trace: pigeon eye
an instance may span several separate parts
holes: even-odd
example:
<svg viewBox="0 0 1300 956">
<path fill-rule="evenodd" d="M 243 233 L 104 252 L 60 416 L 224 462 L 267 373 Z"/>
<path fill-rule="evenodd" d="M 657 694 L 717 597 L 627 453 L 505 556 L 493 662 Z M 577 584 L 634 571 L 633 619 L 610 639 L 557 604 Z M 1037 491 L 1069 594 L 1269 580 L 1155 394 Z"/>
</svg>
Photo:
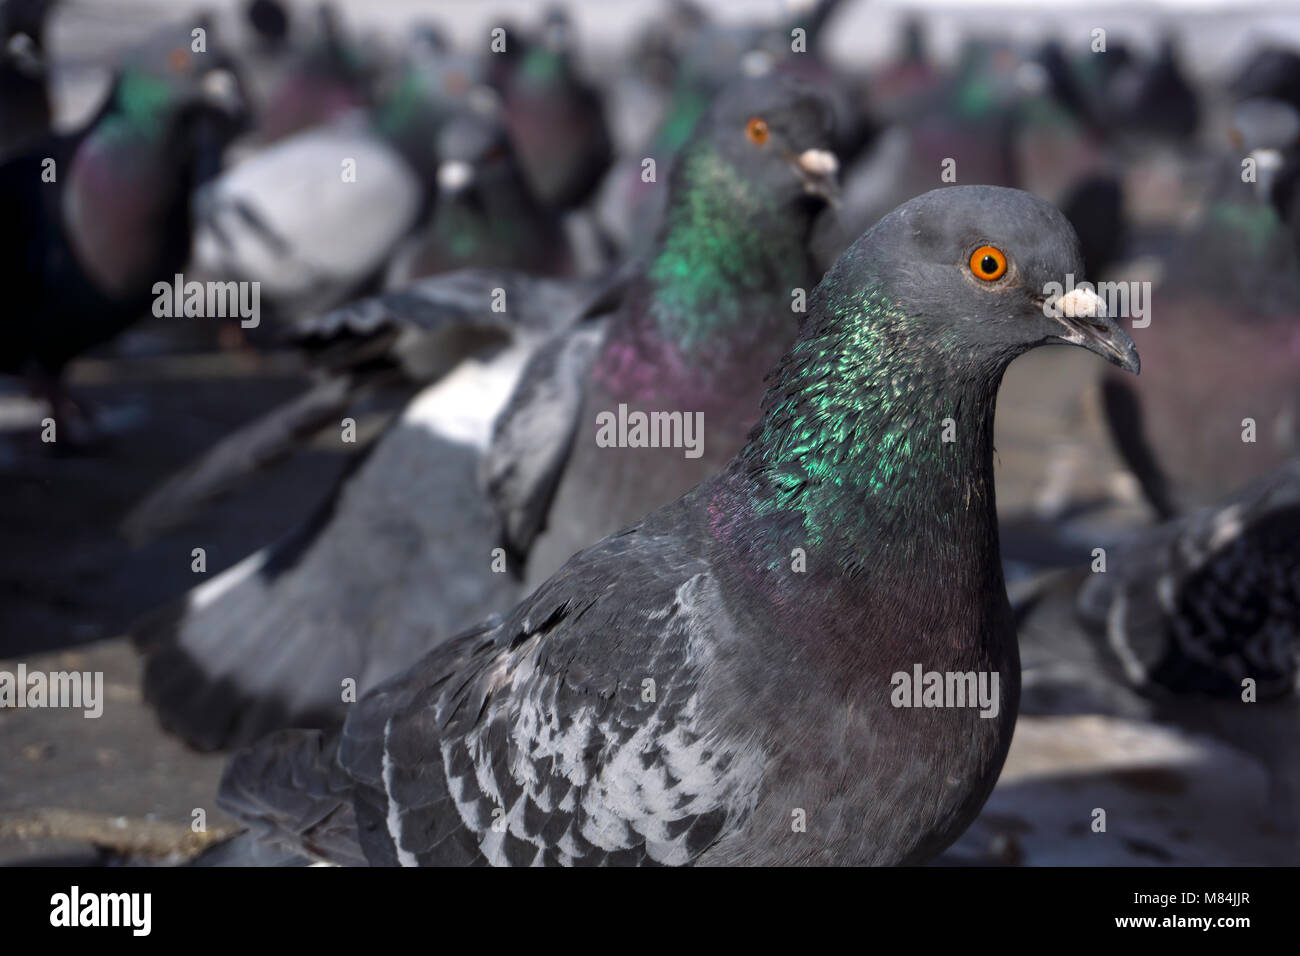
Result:
<svg viewBox="0 0 1300 956">
<path fill-rule="evenodd" d="M 746 134 L 751 143 L 761 146 L 767 142 L 770 136 L 769 126 L 762 118 L 754 117 L 749 120 L 746 127 Z"/>
<path fill-rule="evenodd" d="M 169 69 L 176 73 L 181 73 L 187 70 L 190 62 L 189 51 L 184 47 L 175 47 L 169 51 L 167 58 Z"/>
<path fill-rule="evenodd" d="M 1007 261 L 1003 252 L 992 245 L 985 245 L 976 249 L 971 255 L 969 261 L 970 269 L 976 277 L 986 281 L 994 281 L 1004 275 L 1007 269 Z"/>
</svg>

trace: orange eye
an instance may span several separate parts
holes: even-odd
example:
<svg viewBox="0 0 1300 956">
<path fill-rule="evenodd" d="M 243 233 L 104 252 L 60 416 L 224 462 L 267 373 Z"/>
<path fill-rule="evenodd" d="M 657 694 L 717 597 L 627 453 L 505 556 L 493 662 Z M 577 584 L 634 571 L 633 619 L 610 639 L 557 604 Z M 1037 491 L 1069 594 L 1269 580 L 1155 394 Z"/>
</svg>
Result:
<svg viewBox="0 0 1300 956">
<path fill-rule="evenodd" d="M 749 120 L 746 127 L 746 135 L 751 142 L 756 145 L 763 145 L 768 141 L 770 134 L 769 128 L 766 122 L 757 116 Z"/>
<path fill-rule="evenodd" d="M 469 78 L 463 73 L 459 71 L 452 71 L 445 76 L 444 83 L 444 88 L 446 92 L 454 96 L 458 96 L 464 94 L 469 88 L 471 84 Z"/>
<path fill-rule="evenodd" d="M 174 72 L 179 73 L 185 71 L 188 67 L 190 60 L 189 53 L 187 49 L 183 47 L 176 47 L 171 50 L 168 55 L 168 66 Z"/>
<path fill-rule="evenodd" d="M 989 245 L 985 245 L 976 249 L 971 255 L 969 261 L 969 267 L 975 276 L 986 281 L 994 281 L 1004 275 L 1007 269 L 1007 260 L 1001 250 Z"/>
</svg>

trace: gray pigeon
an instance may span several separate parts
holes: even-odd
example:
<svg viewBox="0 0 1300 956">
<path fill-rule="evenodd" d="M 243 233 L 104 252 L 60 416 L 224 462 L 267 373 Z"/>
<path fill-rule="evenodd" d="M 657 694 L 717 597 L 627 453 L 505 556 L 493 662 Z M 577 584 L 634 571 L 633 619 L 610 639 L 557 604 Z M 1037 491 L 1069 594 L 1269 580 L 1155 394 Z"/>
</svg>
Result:
<svg viewBox="0 0 1300 956">
<path fill-rule="evenodd" d="M 507 610 L 521 597 L 522 562 L 544 527 L 572 522 L 559 560 L 676 497 L 716 471 L 739 449 L 758 414 L 763 375 L 794 338 L 802 313 L 792 310 L 792 291 L 815 285 L 806 250 L 807 234 L 834 170 L 834 157 L 824 151 L 829 121 L 820 99 L 786 80 L 744 82 L 718 101 L 705 134 L 687 151 L 671 182 L 670 214 L 651 261 L 628 283 L 622 308 L 602 321 L 584 322 L 537 345 L 534 337 L 515 335 L 504 347 L 479 354 L 419 394 L 313 521 L 292 537 L 246 560 L 136 627 L 134 637 L 146 655 L 145 693 L 166 725 L 203 750 L 243 745 L 281 726 L 338 726 L 348 711 L 343 682 L 363 692 L 484 615 Z M 222 461 L 264 456 L 286 436 L 337 415 L 339 382 L 334 376 L 321 385 L 319 406 L 309 397 L 247 441 L 238 440 L 139 513 L 146 523 L 173 509 L 166 500 L 199 497 L 224 483 Z M 596 414 L 621 403 L 641 412 L 660 410 L 689 418 L 699 456 L 688 457 L 689 448 L 594 449 Z M 570 514 L 569 496 L 585 499 L 587 513 Z M 344 326 L 366 324 L 354 308 Z M 366 377 L 375 364 L 362 349 Z"/>
<path fill-rule="evenodd" d="M 315 384 L 291 401 L 225 437 L 206 453 L 166 480 L 142 499 L 120 523 L 125 537 L 140 544 L 184 524 L 198 509 L 244 484 L 266 467 L 308 442 L 327 426 L 337 427 L 343 417 L 378 396 L 399 407 L 422 388 L 453 370 L 461 360 L 510 344 L 541 339 L 590 315 L 603 314 L 621 295 L 628 279 L 625 271 L 584 279 L 556 280 L 493 270 L 467 269 L 418 281 L 394 292 L 362 300 L 294 324 L 289 338 L 318 378 Z"/>
<path fill-rule="evenodd" d="M 951 187 L 904 203 L 855 243 L 819 284 L 797 342 L 776 367 L 750 442 L 719 475 L 577 556 L 512 611 L 443 644 L 362 699 L 339 734 L 284 730 L 233 759 L 223 779 L 220 803 L 260 834 L 321 858 L 377 864 L 891 864 L 924 862 L 945 848 L 973 819 L 992 789 L 1009 746 L 1019 695 L 1019 660 L 999 556 L 992 445 L 995 398 L 1005 368 L 1017 355 L 1047 342 L 1075 343 L 1135 372 L 1139 363 L 1131 341 L 1088 292 L 1049 295 L 1050 285 L 1082 270 L 1076 237 L 1058 210 L 1026 193 L 995 187 Z M 913 698 L 907 682 L 919 670 L 947 676 L 924 680 Z M 979 685 L 984 708 L 954 690 Z"/>
<path fill-rule="evenodd" d="M 1283 104 L 1244 103 L 1234 113 L 1234 148 L 1222 157 L 1217 181 L 1198 221 L 1181 236 L 1147 310 L 1148 324 L 1132 332 L 1149 365 L 1141 380 L 1105 375 L 1102 391 L 1107 420 L 1113 440 L 1158 514 L 1163 518 L 1217 502 L 1250 481 L 1273 471 L 1300 451 L 1300 255 L 1271 198 L 1276 173 L 1286 154 L 1296 155 L 1297 121 L 1293 110 Z M 1243 157 L 1255 162 L 1256 179 L 1243 182 Z"/>
<path fill-rule="evenodd" d="M 1048 578 L 1020 604 L 1022 652 L 1026 669 L 1026 710 L 1045 713 L 1104 712 L 1137 719 L 1165 721 L 1219 737 L 1259 759 L 1270 773 L 1276 822 L 1294 831 L 1300 823 L 1300 725 L 1298 718 L 1300 678 L 1300 458 L 1217 503 L 1138 534 L 1105 555 L 1105 573 L 1088 569 Z"/>
<path fill-rule="evenodd" d="M 413 658 L 434 633 L 450 634 L 492 606 L 508 606 L 518 596 L 509 574 L 461 575 L 465 564 L 488 566 L 497 518 L 478 488 L 476 467 L 496 412 L 504 402 L 525 358 L 547 334 L 606 304 L 619 286 L 601 281 L 549 280 L 475 270 L 430 278 L 397 293 L 359 302 L 297 326 L 298 341 L 321 369 L 320 381 L 301 396 L 222 440 L 211 452 L 155 490 L 124 522 L 124 533 L 138 541 L 155 537 L 182 523 L 195 509 L 236 489 L 261 470 L 328 428 L 335 431 L 371 398 L 415 393 L 375 443 L 359 452 L 341 485 L 303 525 L 136 623 L 130 633 L 145 659 L 144 692 L 165 725 L 203 751 L 255 739 L 272 728 L 293 724 L 336 724 L 341 718 L 345 678 L 366 688 Z M 495 290 L 511 308 L 505 314 L 491 310 Z M 413 580 L 448 581 L 442 590 L 416 587 Z"/>
</svg>

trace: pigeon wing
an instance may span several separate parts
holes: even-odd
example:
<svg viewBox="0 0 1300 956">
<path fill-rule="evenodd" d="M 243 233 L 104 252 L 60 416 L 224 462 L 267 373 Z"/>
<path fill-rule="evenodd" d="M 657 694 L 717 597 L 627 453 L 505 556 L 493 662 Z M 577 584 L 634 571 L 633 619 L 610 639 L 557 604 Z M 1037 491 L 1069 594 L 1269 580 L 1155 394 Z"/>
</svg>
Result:
<svg viewBox="0 0 1300 956">
<path fill-rule="evenodd" d="M 356 811 L 370 859 L 408 864 L 685 864 L 740 827 L 756 801 L 762 762 L 757 742 L 724 733 L 704 715 L 703 692 L 717 633 L 731 626 L 709 566 L 672 540 L 633 528 L 581 554 L 507 616 L 444 646 L 361 702 L 349 719 L 339 751 L 341 763 L 357 781 Z"/>
<path fill-rule="evenodd" d="M 1300 618 L 1300 511 L 1300 460 L 1248 487 L 1228 503 L 1195 512 L 1142 538 L 1112 558 L 1106 575 L 1092 575 L 1080 593 L 1079 606 L 1084 618 L 1104 624 L 1108 640 L 1131 681 L 1148 689 L 1226 697 L 1240 695 L 1244 678 L 1254 678 L 1261 698 L 1293 692 L 1300 677 L 1300 644 L 1296 639 L 1296 623 Z"/>
<path fill-rule="evenodd" d="M 514 393 L 495 423 L 493 438 L 484 459 L 483 482 L 501 520 L 507 543 L 515 555 L 526 555 L 537 535 L 543 530 L 550 505 L 569 456 L 578 423 L 590 369 L 605 332 L 602 324 L 588 323 L 570 332 L 553 337 L 536 351 L 523 372 Z"/>
</svg>

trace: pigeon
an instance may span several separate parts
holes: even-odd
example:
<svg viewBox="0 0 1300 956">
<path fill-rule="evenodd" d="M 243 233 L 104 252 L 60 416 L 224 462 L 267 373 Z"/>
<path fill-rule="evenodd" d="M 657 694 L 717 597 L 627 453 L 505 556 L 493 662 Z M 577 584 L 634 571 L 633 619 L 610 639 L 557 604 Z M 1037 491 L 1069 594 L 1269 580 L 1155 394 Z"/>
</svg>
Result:
<svg viewBox="0 0 1300 956">
<path fill-rule="evenodd" d="M 502 486 L 508 527 L 545 528 L 542 534 L 510 535 L 511 549 L 528 557 L 527 582 L 545 579 L 574 552 L 690 488 L 724 465 L 741 445 L 758 411 L 762 376 L 793 339 L 798 302 L 819 278 L 810 250 L 811 222 L 832 196 L 838 162 L 829 147 L 833 126 L 826 99 L 802 83 L 777 76 L 732 84 L 713 105 L 697 138 L 674 168 L 658 248 L 623 314 L 610 324 L 590 362 L 586 395 L 562 431 L 594 437 L 600 415 L 664 414 L 703 421 L 697 450 L 666 455 L 650 446 L 612 456 L 592 439 L 575 443 L 551 496 L 517 495 L 509 491 L 519 457 L 512 449 L 518 441 L 527 446 L 538 416 L 526 402 L 515 403 L 497 424 L 498 439 L 486 465 L 489 483 Z M 642 497 L 644 488 L 654 488 L 655 502 Z"/>
<path fill-rule="evenodd" d="M 284 730 L 232 758 L 223 775 L 218 803 L 264 838 L 319 858 L 379 865 L 514 864 L 918 864 L 936 856 L 970 824 L 993 787 L 1010 743 L 1019 692 L 1019 660 L 999 555 L 992 447 L 995 398 L 1004 370 L 1017 355 L 1050 341 L 1080 345 L 1133 372 L 1139 367 L 1133 343 L 1087 290 L 1052 295 L 1050 286 L 1081 270 L 1076 240 L 1060 211 L 1027 193 L 993 187 L 955 187 L 927 193 L 899 207 L 853 244 L 817 287 L 798 339 L 772 372 L 760 422 L 729 466 L 682 497 L 582 552 L 512 610 L 446 642 L 357 702 L 342 731 Z M 984 676 L 988 706 L 921 706 L 899 681 L 922 669 Z M 945 420 L 960 437 L 943 443 Z"/>
<path fill-rule="evenodd" d="M 1021 91 L 1016 81 L 1016 58 L 1010 49 L 995 43 L 969 41 L 964 46 L 956 70 L 941 83 L 894 105 L 877 103 L 872 106 L 890 121 L 864 156 L 844 174 L 843 203 L 835 212 L 849 237 L 860 233 L 906 198 L 945 182 L 1015 186 L 1018 176 L 1015 149 Z"/>
<path fill-rule="evenodd" d="M 1267 169 L 1279 144 L 1273 136 L 1295 137 L 1296 122 L 1262 122 L 1253 104 L 1242 104 L 1234 134 L 1241 146 L 1222 157 L 1222 169 L 1199 220 L 1186 230 L 1173 250 L 1147 310 L 1148 325 L 1132 331 L 1148 362 L 1148 374 L 1133 382 L 1110 374 L 1102 379 L 1102 399 L 1111 438 L 1155 512 L 1164 518 L 1218 501 L 1247 482 L 1270 472 L 1300 452 L 1300 254 L 1271 200 Z M 1255 161 L 1259 172 L 1253 182 L 1244 182 L 1243 158 Z"/>
<path fill-rule="evenodd" d="M 1300 111 L 1300 54 L 1293 50 L 1271 45 L 1251 50 L 1241 67 L 1228 84 L 1228 90 L 1238 100 L 1262 98 L 1280 99 Z"/>
<path fill-rule="evenodd" d="M 398 253 L 388 272 L 387 285 L 397 287 L 417 278 L 467 267 L 514 270 L 537 275 L 569 275 L 575 271 L 574 257 L 557 211 L 535 193 L 524 171 L 505 123 L 492 106 L 463 110 L 445 122 L 438 135 L 437 195 L 430 223 Z"/>
<path fill-rule="evenodd" d="M 316 10 L 316 34 L 301 52 L 291 57 L 288 65 L 277 78 L 264 108 L 260 111 L 257 136 L 261 143 L 268 144 L 367 106 L 373 102 L 376 65 L 373 58 L 355 44 L 347 34 L 335 7 L 324 1 Z"/>
<path fill-rule="evenodd" d="M 378 299 L 364 301 L 304 324 L 298 335 L 329 374 L 295 401 L 228 437 L 196 465 L 169 481 L 129 517 L 125 531 L 135 538 L 155 535 L 175 523 L 196 503 L 229 490 L 233 482 L 350 416 L 362 396 L 388 386 L 413 397 L 378 438 L 353 458 L 344 480 L 304 524 L 133 625 L 130 634 L 144 657 L 144 693 L 165 726 L 200 751 L 242 745 L 281 725 L 335 725 L 340 721 L 345 679 L 365 689 L 415 658 L 431 635 L 453 633 L 485 607 L 509 606 L 518 595 L 515 578 L 487 570 L 497 518 L 477 486 L 478 451 L 525 358 L 539 337 L 606 307 L 620 287 L 605 280 L 547 280 L 470 271 L 435 278 Z M 508 318 L 490 309 L 495 287 L 513 304 Z M 416 580 L 437 580 L 446 586 L 421 588 Z"/>
<path fill-rule="evenodd" d="M 1254 161 L 1257 189 L 1271 204 L 1291 235 L 1294 246 L 1300 250 L 1300 109 L 1283 100 L 1268 98 L 1256 98 L 1243 101 L 1236 106 L 1233 116 L 1232 139 L 1240 148 L 1252 143 L 1250 158 Z"/>
<path fill-rule="evenodd" d="M 25 374 L 36 389 L 51 400 L 57 420 L 72 409 L 57 380 L 67 361 L 90 347 L 105 342 L 150 311 L 155 283 L 181 271 L 189 255 L 193 191 L 218 171 L 223 148 L 242 128 L 247 117 L 240 82 L 230 63 L 211 43 L 206 53 L 192 53 L 188 26 L 163 32 L 124 61 L 99 112 L 81 130 L 54 136 L 0 165 L 0 275 L 9 290 L 5 343 L 0 352 L 0 372 Z"/>
<path fill-rule="evenodd" d="M 538 338 L 567 327 L 589 314 L 602 314 L 617 303 L 628 278 L 622 271 L 590 278 L 557 280 L 489 270 L 464 270 L 419 281 L 399 290 L 359 300 L 324 314 L 297 321 L 286 342 L 298 351 L 315 377 L 315 383 L 295 398 L 225 437 L 198 459 L 171 476 L 136 504 L 120 525 L 125 538 L 139 545 L 185 524 L 196 511 L 242 486 L 261 471 L 315 438 L 327 425 L 337 426 L 341 419 L 401 406 L 424 387 L 440 379 L 468 357 L 503 347 L 516 338 Z M 496 300 L 509 305 L 508 310 L 493 310 Z"/>
<path fill-rule="evenodd" d="M 1095 279 L 1108 275 L 1112 267 L 1121 257 L 1127 235 L 1128 226 L 1124 216 L 1122 184 L 1117 176 L 1109 172 L 1099 172 L 1085 177 L 1071 186 L 1064 197 L 1058 204 L 1079 236 L 1087 274 Z"/>
<path fill-rule="evenodd" d="M 281 50 L 286 44 L 290 29 L 290 21 L 289 12 L 279 0 L 252 0 L 246 6 L 244 12 L 248 24 L 255 34 L 257 41 L 264 50 L 274 52 Z"/>
<path fill-rule="evenodd" d="M 636 100 L 628 104 L 638 130 L 653 130 L 651 137 L 640 136 L 627 145 L 620 160 L 602 183 L 595 210 L 599 229 L 623 250 L 642 255 L 656 234 L 663 214 L 664 191 L 657 187 L 657 180 L 647 178 L 646 159 L 653 161 L 659 171 L 667 167 L 689 140 L 720 91 L 741 77 L 754 78 L 775 74 L 812 86 L 828 101 L 834 115 L 830 148 L 839 155 L 847 148 L 855 150 L 869 138 L 869 127 L 856 116 L 845 90 L 825 62 L 816 55 L 819 28 L 837 5 L 835 0 L 821 0 L 802 15 L 793 13 L 787 24 L 723 23 L 704 18 L 697 8 L 675 3 L 674 22 L 668 25 L 676 36 L 672 57 L 675 67 L 663 107 L 646 119 L 644 105 Z M 793 28 L 805 28 L 808 53 L 795 53 L 791 50 Z"/>
<path fill-rule="evenodd" d="M 611 285 L 620 307 L 598 315 L 612 288 L 601 286 L 570 324 L 556 323 L 547 337 L 511 335 L 498 350 L 483 349 L 417 394 L 312 522 L 293 537 L 251 557 L 132 629 L 145 656 L 145 695 L 167 727 L 201 750 L 241 746 L 280 726 L 337 726 L 346 714 L 342 681 L 363 692 L 476 619 L 511 608 L 520 596 L 526 561 L 540 532 L 574 520 L 581 536 L 571 547 L 555 536 L 546 546 L 569 554 L 688 490 L 735 454 L 758 415 L 763 374 L 793 340 L 803 314 L 792 310 L 792 289 L 814 287 L 805 247 L 813 217 L 830 174 L 827 111 L 822 100 L 797 83 L 771 78 L 740 83 L 723 94 L 671 178 L 668 216 L 653 259 Z M 599 410 L 616 410 L 621 401 L 636 410 L 704 414 L 701 455 L 692 459 L 680 448 L 587 451 Z M 543 312 L 531 290 L 526 301 L 506 289 L 507 308 Z M 246 458 L 257 445 L 233 441 L 225 457 Z M 602 514 L 569 515 L 571 498 Z M 328 403 L 316 423 L 337 416 L 337 405 Z M 384 322 L 401 322 L 396 308 Z"/>
<path fill-rule="evenodd" d="M 437 201 L 443 129 L 476 91 L 475 76 L 459 57 L 440 55 L 430 58 L 413 49 L 374 83 L 374 106 L 284 137 L 235 164 L 202 192 L 200 225 L 195 241 L 196 269 L 219 278 L 259 282 L 262 296 L 278 317 L 312 316 L 390 286 L 386 279 L 403 244 L 429 222 Z M 443 265 L 443 269 L 494 264 L 480 251 Z M 428 269 L 407 277 L 414 278 L 442 270 Z"/>
<path fill-rule="evenodd" d="M 45 25 L 54 0 L 6 0 L 0 7 L 0 38 L 4 45 L 0 52 L 0 157 L 18 152 L 49 135 L 51 126 L 52 111 L 47 85 L 48 66 L 45 49 Z"/>
<path fill-rule="evenodd" d="M 930 57 L 925 26 L 921 19 L 915 15 L 908 15 L 900 23 L 896 50 L 891 60 L 871 75 L 866 95 L 877 104 L 896 104 L 899 111 L 908 104 L 922 101 L 942 83 L 942 76 Z M 902 114 L 895 110 L 891 118 Z"/>
<path fill-rule="evenodd" d="M 575 61 L 574 27 L 566 11 L 552 7 L 545 14 L 541 37 L 530 42 L 516 32 L 508 38 L 523 48 L 510 50 L 506 68 L 499 70 L 497 85 L 503 99 L 505 119 L 532 191 L 544 206 L 559 210 L 576 209 L 587 203 L 613 159 L 612 141 L 600 92 L 579 74 Z"/>
<path fill-rule="evenodd" d="M 1133 535 L 1104 555 L 1104 565 L 1046 577 L 1020 603 L 1022 652 L 1026 671 L 1026 710 L 1039 713 L 1104 712 L 1141 720 L 1169 722 L 1219 737 L 1261 760 L 1272 779 L 1272 800 L 1278 824 L 1294 832 L 1300 821 L 1300 732 L 1296 731 L 1300 672 L 1300 459 L 1295 459 L 1216 503 Z"/>
<path fill-rule="evenodd" d="M 1183 72 L 1174 37 L 1167 35 L 1161 38 L 1154 57 L 1147 61 L 1138 60 L 1117 71 L 1106 89 L 1106 108 L 1108 120 L 1115 128 L 1135 136 L 1164 139 L 1176 143 L 1186 143 L 1194 137 L 1199 127 L 1202 110 L 1197 93 Z"/>
</svg>

